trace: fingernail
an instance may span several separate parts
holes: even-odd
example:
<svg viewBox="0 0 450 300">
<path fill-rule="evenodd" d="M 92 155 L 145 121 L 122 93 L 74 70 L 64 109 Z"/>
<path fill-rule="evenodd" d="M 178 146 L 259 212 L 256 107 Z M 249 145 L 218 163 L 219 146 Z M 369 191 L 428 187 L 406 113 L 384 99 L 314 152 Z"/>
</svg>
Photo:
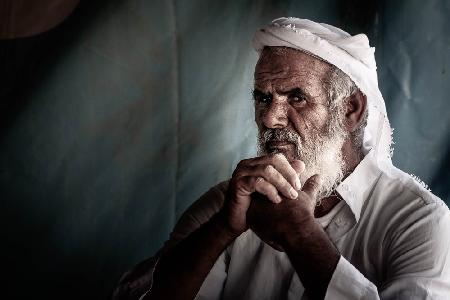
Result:
<svg viewBox="0 0 450 300">
<path fill-rule="evenodd" d="M 289 190 L 292 199 L 296 199 L 298 196 L 297 190 L 296 192 L 292 187 L 290 190 L 290 192 Z"/>
<path fill-rule="evenodd" d="M 276 203 L 280 203 L 282 201 L 281 197 L 277 195 L 276 198 Z"/>
<path fill-rule="evenodd" d="M 299 178 L 297 177 L 294 184 L 295 186 L 295 188 L 296 190 L 300 190 L 301 188 L 301 184 Z"/>
</svg>

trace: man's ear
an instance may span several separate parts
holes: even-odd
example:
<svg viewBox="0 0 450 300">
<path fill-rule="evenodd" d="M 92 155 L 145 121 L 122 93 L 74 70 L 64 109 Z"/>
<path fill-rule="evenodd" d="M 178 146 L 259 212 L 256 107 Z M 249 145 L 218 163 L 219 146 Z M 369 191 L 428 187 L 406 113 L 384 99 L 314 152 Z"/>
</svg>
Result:
<svg viewBox="0 0 450 300">
<path fill-rule="evenodd" d="M 351 132 L 355 131 L 363 120 L 363 119 L 367 104 L 367 98 L 359 89 L 351 95 L 345 100 L 346 110 L 346 126 L 348 131 Z"/>
</svg>

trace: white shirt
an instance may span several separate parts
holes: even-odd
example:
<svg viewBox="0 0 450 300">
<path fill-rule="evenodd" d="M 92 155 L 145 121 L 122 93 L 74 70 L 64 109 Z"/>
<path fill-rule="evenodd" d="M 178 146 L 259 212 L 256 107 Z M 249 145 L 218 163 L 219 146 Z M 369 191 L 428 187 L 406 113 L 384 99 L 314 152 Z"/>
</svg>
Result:
<svg viewBox="0 0 450 300">
<path fill-rule="evenodd" d="M 374 163 L 370 152 L 351 174 L 336 189 L 345 202 L 333 211 L 334 215 L 325 230 L 331 240 L 339 250 L 341 256 L 328 287 L 325 299 L 450 299 L 450 212 L 444 202 L 424 188 L 407 174 L 392 166 L 390 170 L 380 170 Z M 240 236 L 221 254 L 202 285 L 196 299 L 246 299 L 250 300 L 273 299 L 307 299 L 304 289 L 286 254 L 273 249 L 258 238 L 252 231 L 248 230 Z M 200 198 L 183 216 L 166 244 L 169 247 L 186 236 L 221 208 L 227 186 L 227 181 L 213 188 Z"/>
<path fill-rule="evenodd" d="M 317 222 L 325 229 L 331 222 L 335 216 L 345 205 L 345 201 L 340 201 L 325 215 L 316 219 Z"/>
</svg>

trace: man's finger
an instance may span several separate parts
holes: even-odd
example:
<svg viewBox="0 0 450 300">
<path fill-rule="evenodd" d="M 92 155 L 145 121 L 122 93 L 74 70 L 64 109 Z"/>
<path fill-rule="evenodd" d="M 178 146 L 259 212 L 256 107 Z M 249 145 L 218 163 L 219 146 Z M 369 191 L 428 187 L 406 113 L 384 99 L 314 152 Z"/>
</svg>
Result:
<svg viewBox="0 0 450 300">
<path fill-rule="evenodd" d="M 254 184 L 256 191 L 266 196 L 270 201 L 274 203 L 278 203 L 282 201 L 281 197 L 278 194 L 278 190 L 272 184 L 268 182 L 262 177 L 257 177 Z"/>
<path fill-rule="evenodd" d="M 278 153 L 269 157 L 272 165 L 288 180 L 291 185 L 295 190 L 299 190 L 301 187 L 300 181 L 298 175 L 296 171 L 288 161 L 286 157 L 282 153 Z"/>
<path fill-rule="evenodd" d="M 290 186 L 296 190 L 299 190 L 301 187 L 300 181 L 298 177 L 298 174 L 288 161 L 284 155 L 280 153 L 275 153 L 277 154 L 272 154 L 260 157 L 254 159 L 250 164 L 255 166 L 260 165 L 270 165 L 274 167 L 284 178 L 290 185 Z M 289 194 L 285 194 L 286 197 L 290 197 Z"/>
<path fill-rule="evenodd" d="M 298 196 L 298 192 L 286 179 L 274 166 L 269 164 L 265 165 L 262 164 L 258 165 L 245 167 L 241 167 L 239 171 L 233 175 L 237 178 L 250 176 L 255 178 L 262 177 L 258 180 L 264 179 L 265 181 L 263 183 L 267 182 L 274 186 L 280 194 L 282 194 L 286 197 L 293 199 L 296 199 Z M 250 182 L 248 183 L 252 184 L 255 182 Z M 295 174 L 294 170 L 291 171 Z M 298 179 L 298 175 L 293 175 L 296 176 Z"/>
<path fill-rule="evenodd" d="M 291 165 L 296 172 L 298 176 L 305 170 L 305 165 L 303 161 L 299 160 L 294 160 L 290 162 L 291 164 Z"/>
<path fill-rule="evenodd" d="M 321 184 L 321 180 L 319 175 L 316 174 L 316 175 L 311 176 L 305 183 L 302 189 L 302 191 L 309 195 L 311 198 L 315 200 L 317 197 L 318 192 Z"/>
<path fill-rule="evenodd" d="M 280 153 L 278 153 L 270 157 L 271 164 L 276 168 L 291 185 L 295 190 L 299 190 L 301 188 L 301 184 L 299 179 L 297 170 L 292 166 L 284 155 Z"/>
</svg>

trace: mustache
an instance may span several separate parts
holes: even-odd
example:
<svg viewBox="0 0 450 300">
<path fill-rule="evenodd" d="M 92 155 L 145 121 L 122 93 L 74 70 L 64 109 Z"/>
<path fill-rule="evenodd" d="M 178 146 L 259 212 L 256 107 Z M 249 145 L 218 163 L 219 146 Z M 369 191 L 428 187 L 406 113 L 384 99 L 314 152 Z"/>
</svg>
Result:
<svg viewBox="0 0 450 300">
<path fill-rule="evenodd" d="M 261 132 L 260 135 L 260 141 L 264 144 L 271 142 L 280 141 L 293 143 L 294 144 L 298 147 L 300 146 L 300 137 L 298 133 L 291 129 L 287 128 L 268 128 Z"/>
</svg>

